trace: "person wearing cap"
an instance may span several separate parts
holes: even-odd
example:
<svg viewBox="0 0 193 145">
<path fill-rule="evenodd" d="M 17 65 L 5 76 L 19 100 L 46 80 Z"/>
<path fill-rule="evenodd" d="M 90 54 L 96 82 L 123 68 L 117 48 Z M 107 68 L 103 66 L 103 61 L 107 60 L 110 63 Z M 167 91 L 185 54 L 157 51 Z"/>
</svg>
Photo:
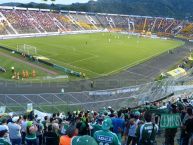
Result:
<svg viewBox="0 0 193 145">
<path fill-rule="evenodd" d="M 104 119 L 104 117 L 100 115 L 99 115 L 94 123 L 90 124 L 91 134 L 92 135 L 97 131 L 102 129 L 102 123 Z"/>
<path fill-rule="evenodd" d="M 6 138 L 9 143 L 11 143 L 9 135 L 9 129 L 7 123 L 7 119 L 3 118 L 1 122 L 2 124 L 0 125 L 4 126 L 7 130 Z"/>
<path fill-rule="evenodd" d="M 16 72 L 15 71 L 15 69 L 13 65 L 11 68 L 12 73 Z"/>
<path fill-rule="evenodd" d="M 21 145 L 22 140 L 21 137 L 21 126 L 17 123 L 19 123 L 19 116 L 15 116 L 12 118 L 12 122 L 10 122 L 8 123 L 9 133 L 10 138 L 12 145 Z"/>
<path fill-rule="evenodd" d="M 33 121 L 29 121 L 27 122 L 26 135 L 25 139 L 27 144 L 28 145 L 37 145 L 37 139 L 36 134 L 37 130 L 38 130 L 36 125 L 33 124 Z"/>
<path fill-rule="evenodd" d="M 100 115 L 98 116 L 97 117 L 95 121 L 94 119 L 92 123 L 89 123 L 89 128 L 91 132 L 91 136 L 93 136 L 95 132 L 102 129 L 102 125 L 104 118 L 104 117 Z"/>
<path fill-rule="evenodd" d="M 78 128 L 77 130 L 76 126 L 69 126 L 66 131 L 66 135 L 60 137 L 60 140 L 59 145 L 71 145 L 71 141 L 73 137 L 78 135 Z"/>
<path fill-rule="evenodd" d="M 94 137 L 98 144 L 101 145 L 121 145 L 121 143 L 118 138 L 116 134 L 110 131 L 110 129 L 112 126 L 112 122 L 110 118 L 108 118 L 104 120 L 102 124 L 102 130 L 97 131 L 94 133 Z"/>
<path fill-rule="evenodd" d="M 134 112 L 135 122 L 136 125 L 138 126 L 140 122 L 140 113 L 141 112 L 138 111 Z"/>
<path fill-rule="evenodd" d="M 0 145 L 11 145 L 11 144 L 7 139 L 7 137 L 8 131 L 6 127 L 2 125 L 0 125 Z"/>
<path fill-rule="evenodd" d="M 71 145 L 98 145 L 94 138 L 90 137 L 92 136 L 85 135 L 83 136 L 77 136 L 72 138 Z"/>
</svg>

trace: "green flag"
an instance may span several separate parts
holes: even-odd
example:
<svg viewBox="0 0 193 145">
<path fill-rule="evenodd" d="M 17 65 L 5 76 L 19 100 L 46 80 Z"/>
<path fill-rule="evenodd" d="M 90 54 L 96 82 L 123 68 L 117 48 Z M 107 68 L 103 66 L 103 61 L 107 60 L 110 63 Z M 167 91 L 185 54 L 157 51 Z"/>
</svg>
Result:
<svg viewBox="0 0 193 145">
<path fill-rule="evenodd" d="M 162 114 L 161 116 L 160 123 L 160 127 L 163 128 L 177 128 L 181 126 L 181 119 L 179 114 Z"/>
</svg>

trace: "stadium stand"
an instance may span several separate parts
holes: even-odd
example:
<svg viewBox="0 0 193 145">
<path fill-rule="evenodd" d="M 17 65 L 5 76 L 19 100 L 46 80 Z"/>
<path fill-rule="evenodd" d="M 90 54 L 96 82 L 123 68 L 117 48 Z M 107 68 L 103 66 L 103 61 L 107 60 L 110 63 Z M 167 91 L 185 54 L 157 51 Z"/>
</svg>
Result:
<svg viewBox="0 0 193 145">
<path fill-rule="evenodd" d="M 67 31 L 74 31 L 78 30 L 78 27 L 74 24 L 73 24 L 69 18 L 65 15 L 64 15 L 57 13 L 49 13 L 50 16 L 56 20 L 54 21 L 58 21 L 58 23 L 60 23 L 62 29 L 66 30 Z"/>
<path fill-rule="evenodd" d="M 94 25 L 91 23 L 92 22 L 88 20 L 85 14 L 77 13 L 72 14 L 70 15 L 75 19 L 78 24 L 79 25 L 85 29 L 90 30 L 91 29 L 95 29 Z"/>
<path fill-rule="evenodd" d="M 35 109 L 26 113 L 22 112 L 17 112 L 1 115 L 0 120 L 0 132 L 1 138 L 0 142 L 9 145 L 16 143 L 26 145 L 30 145 L 31 141 L 35 145 L 77 145 L 75 142 L 76 135 L 80 138 L 87 136 L 87 138 L 92 138 L 92 145 L 94 141 L 100 144 L 110 143 L 112 145 L 131 144 L 129 143 L 136 144 L 151 145 L 151 142 L 159 144 L 174 144 L 175 140 L 173 139 L 177 136 L 180 144 L 187 145 L 192 143 L 192 137 L 191 135 L 193 131 L 192 125 L 193 121 L 192 107 L 193 107 L 192 93 L 184 93 L 186 94 L 174 95 L 173 97 L 159 101 L 148 103 L 136 108 L 122 107 L 121 109 L 117 110 L 110 106 L 99 108 L 99 111 L 91 110 L 81 111 L 83 110 L 75 110 L 71 112 L 63 113 L 60 112 L 52 114 L 39 111 Z M 182 121 L 181 137 L 177 135 L 177 131 L 181 124 Z M 165 138 L 160 141 L 160 137 L 156 137 L 157 134 L 165 134 Z M 105 140 L 99 137 L 102 135 L 110 138 L 109 140 Z M 151 135 L 145 133 L 154 128 Z M 166 120 L 170 115 L 170 122 L 166 123 Z M 138 131 L 143 129 L 143 135 Z M 143 126 L 150 127 L 146 130 Z M 169 114 L 169 116 L 164 115 Z"/>
<path fill-rule="evenodd" d="M 33 26 L 33 25 L 30 21 L 26 15 L 26 11 L 14 10 L 3 10 L 1 11 L 4 16 L 5 14 L 5 16 L 10 23 L 16 30 L 19 33 L 33 33 L 37 32 Z"/>
<path fill-rule="evenodd" d="M 149 34 L 157 33 L 160 36 L 167 36 L 180 34 L 186 36 L 191 37 L 192 31 L 192 24 L 188 22 L 173 19 L 173 18 L 152 17 L 146 16 L 123 15 L 113 14 L 87 13 L 83 12 L 65 11 L 57 12 L 50 12 L 50 10 L 27 9 L 19 8 L 15 9 L 9 8 L 4 9 L 3 6 L 0 10 L 0 35 L 17 34 L 40 33 L 60 32 L 73 31 L 95 30 L 99 30 L 106 29 L 114 31 L 125 31 L 138 32 L 144 34 L 148 33 Z"/>
<path fill-rule="evenodd" d="M 90 21 L 94 21 L 93 22 L 97 27 L 101 27 L 102 26 L 101 22 L 97 19 L 96 14 L 90 13 L 88 15 L 87 13 L 87 17 L 90 19 L 92 20 Z"/>
<path fill-rule="evenodd" d="M 107 20 L 107 19 L 106 15 L 102 14 L 97 14 L 96 17 L 99 21 L 101 23 L 102 27 L 106 28 L 110 28 L 110 26 Z"/>
<path fill-rule="evenodd" d="M 0 116 L 0 144 L 11 145 L 20 144 L 27 145 L 87 145 L 104 145 L 115 145 L 128 144 L 148 145 L 161 144 L 170 145 L 174 145 L 174 136 L 178 137 L 180 144 L 185 145 L 192 144 L 193 140 L 193 125 L 193 115 L 192 111 L 193 107 L 192 92 L 186 91 L 181 91 L 185 86 L 179 85 L 180 79 L 175 82 L 169 79 L 165 81 L 154 82 L 142 85 L 138 85 L 134 87 L 123 88 L 119 88 L 108 90 L 92 91 L 50 94 L 0 94 L 0 100 L 1 104 L 5 104 L 10 107 L 8 111 L 12 111 L 18 107 L 25 109 L 24 105 L 33 102 L 40 111 L 32 109 L 27 112 L 19 112 L 15 111 L 7 114 L 2 113 Z M 171 18 L 158 18 L 143 16 L 133 16 L 110 14 L 100 14 L 77 12 L 62 12 L 58 13 L 47 10 L 25 9 L 0 9 L 0 35 L 39 33 L 65 32 L 70 31 L 77 31 L 105 29 L 117 31 L 128 31 L 139 32 L 144 35 L 148 32 L 166 36 L 180 34 L 191 38 L 193 31 L 193 24 Z M 42 111 L 46 101 L 49 108 L 56 109 L 59 113 L 50 114 Z M 63 113 L 58 109 L 60 105 L 71 111 Z M 165 138 L 161 140 L 155 136 L 158 134 L 164 134 Z M 179 89 L 180 94 L 173 94 L 175 89 Z M 180 128 L 181 136 L 176 135 L 178 128 Z M 0 67 L 0 71 L 6 71 L 4 68 Z M 55 108 L 49 107 L 55 104 Z"/>
<path fill-rule="evenodd" d="M 181 32 L 183 34 L 186 36 L 191 35 L 193 32 L 193 24 L 185 24 L 185 25 Z"/>
<path fill-rule="evenodd" d="M 57 32 L 59 28 L 57 25 L 56 23 L 55 25 L 53 18 L 48 15 L 48 12 L 44 12 L 38 11 L 40 12 L 33 11 L 29 11 L 29 15 L 31 15 L 35 20 L 39 22 L 39 23 L 43 28 L 46 32 Z"/>
</svg>

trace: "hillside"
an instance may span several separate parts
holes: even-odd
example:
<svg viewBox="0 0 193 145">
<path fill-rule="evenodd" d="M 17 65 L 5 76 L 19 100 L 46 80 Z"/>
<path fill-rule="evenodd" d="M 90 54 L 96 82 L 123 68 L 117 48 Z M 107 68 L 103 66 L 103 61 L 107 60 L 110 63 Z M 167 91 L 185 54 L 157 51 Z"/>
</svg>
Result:
<svg viewBox="0 0 193 145">
<path fill-rule="evenodd" d="M 90 1 L 87 3 L 75 3 L 71 5 L 51 5 L 31 3 L 27 4 L 13 4 L 15 5 L 23 7 L 27 7 L 46 8 L 59 9 L 66 10 L 70 10 L 83 11 L 92 12 L 113 13 L 125 14 L 140 15 L 157 16 L 172 17 L 180 19 L 186 19 L 193 20 L 193 0 L 159 0 L 161 1 L 155 0 L 100 0 L 96 1 Z M 4 5 L 14 5 L 9 3 L 8 3 Z"/>
</svg>

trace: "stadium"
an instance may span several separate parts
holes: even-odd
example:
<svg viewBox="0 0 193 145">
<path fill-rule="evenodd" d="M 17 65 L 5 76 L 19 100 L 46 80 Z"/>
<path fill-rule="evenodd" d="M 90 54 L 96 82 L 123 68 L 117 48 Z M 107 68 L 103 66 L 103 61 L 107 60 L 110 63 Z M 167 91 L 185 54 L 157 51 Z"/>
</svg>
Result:
<svg viewBox="0 0 193 145">
<path fill-rule="evenodd" d="M 179 100 L 192 100 L 193 80 L 193 60 L 192 56 L 193 40 L 193 25 L 192 21 L 185 20 L 167 17 L 159 17 L 136 15 L 101 13 L 77 11 L 44 9 L 6 6 L 0 6 L 0 94 L 1 114 L 7 113 L 20 114 L 27 110 L 29 112 L 35 109 L 37 114 L 60 112 L 66 113 L 70 111 L 81 110 L 85 111 L 88 110 L 104 111 L 108 107 L 112 107 L 116 110 L 130 108 L 140 108 L 151 104 L 171 102 L 176 104 Z"/>
</svg>

